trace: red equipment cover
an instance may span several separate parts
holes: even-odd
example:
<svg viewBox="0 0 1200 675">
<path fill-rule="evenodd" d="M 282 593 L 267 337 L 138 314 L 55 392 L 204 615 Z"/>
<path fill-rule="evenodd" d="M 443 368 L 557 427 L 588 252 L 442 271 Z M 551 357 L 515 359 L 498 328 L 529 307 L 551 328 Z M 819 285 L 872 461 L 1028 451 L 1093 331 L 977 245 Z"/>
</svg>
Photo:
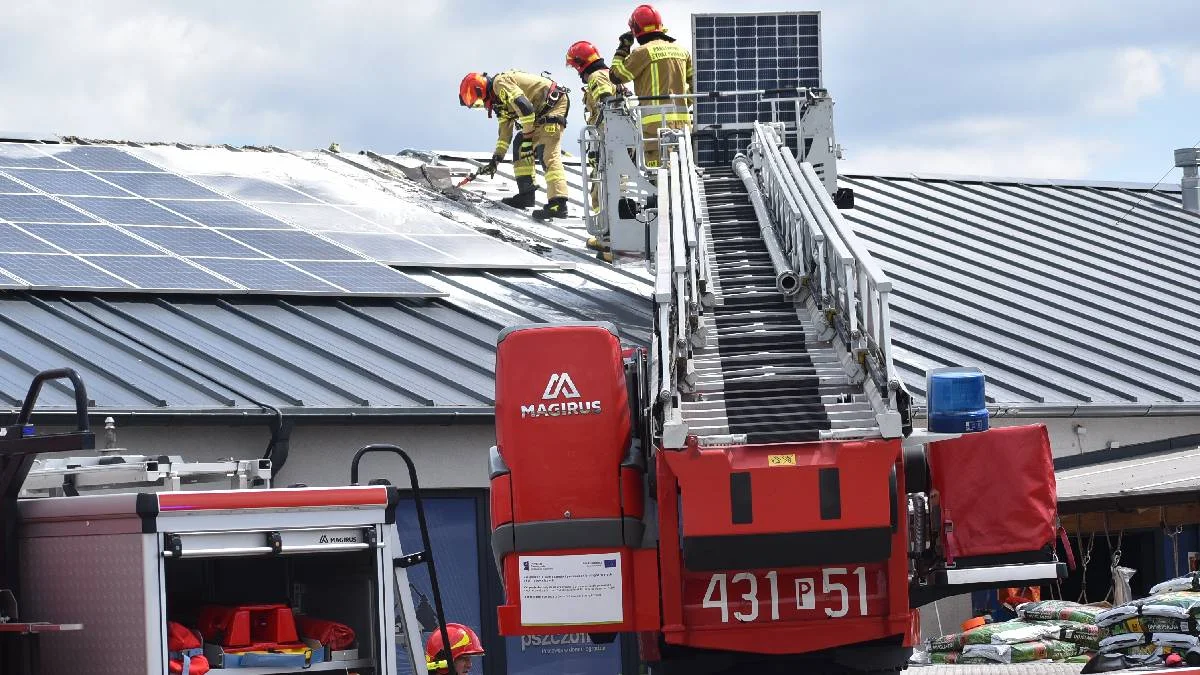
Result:
<svg viewBox="0 0 1200 675">
<path fill-rule="evenodd" d="M 334 651 L 347 649 L 353 645 L 355 640 L 355 632 L 349 627 L 340 623 L 303 616 L 296 616 L 296 623 L 300 634 L 307 638 L 315 640 Z"/>
<path fill-rule="evenodd" d="M 260 605 L 225 606 L 209 605 L 201 608 L 197 627 L 210 643 L 219 645 L 226 651 L 258 651 L 281 648 L 306 647 L 299 639 L 292 610 L 286 604 L 264 604 Z"/>
<path fill-rule="evenodd" d="M 630 442 L 631 426 L 621 346 L 617 335 L 595 325 L 564 325 L 515 330 L 501 337 L 498 348 L 496 370 L 496 427 L 498 451 L 510 472 L 511 516 L 514 523 L 562 520 L 568 511 L 572 520 L 622 517 L 622 494 L 618 471 Z"/>
<path fill-rule="evenodd" d="M 1056 485 L 1051 448 L 1045 424 L 1009 427 L 996 427 L 984 432 L 966 434 L 957 439 L 929 443 L 928 462 L 933 486 L 942 510 L 942 521 L 953 525 L 945 537 L 947 559 L 1038 551 L 1054 544 L 1057 516 Z"/>
</svg>

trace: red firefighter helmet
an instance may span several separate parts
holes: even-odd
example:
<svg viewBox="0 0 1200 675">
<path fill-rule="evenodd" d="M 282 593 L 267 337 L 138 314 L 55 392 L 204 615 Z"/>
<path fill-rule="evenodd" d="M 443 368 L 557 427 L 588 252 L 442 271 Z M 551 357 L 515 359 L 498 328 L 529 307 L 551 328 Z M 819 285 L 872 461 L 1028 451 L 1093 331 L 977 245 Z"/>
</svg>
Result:
<svg viewBox="0 0 1200 675">
<path fill-rule="evenodd" d="M 640 37 L 648 33 L 665 33 L 666 31 L 661 14 L 653 6 L 646 4 L 638 6 L 631 15 L 628 24 L 630 30 L 634 33 L 635 37 Z"/>
<path fill-rule="evenodd" d="M 485 653 L 480 640 L 474 631 L 468 627 L 458 623 L 446 623 L 446 629 L 450 643 L 450 653 L 449 657 L 451 661 L 464 656 L 481 655 Z M 434 630 L 427 643 L 426 650 L 426 659 L 428 671 L 439 675 L 449 673 L 449 669 L 443 647 L 442 633 L 440 629 Z"/>
<path fill-rule="evenodd" d="M 601 58 L 600 54 L 595 45 L 587 41 L 577 41 L 568 48 L 566 55 L 566 65 L 574 68 L 577 72 L 581 72 L 593 63 Z"/>
<path fill-rule="evenodd" d="M 460 105 L 470 108 L 486 107 L 487 90 L 488 86 L 486 73 L 471 72 L 466 75 L 460 83 L 459 98 Z"/>
</svg>

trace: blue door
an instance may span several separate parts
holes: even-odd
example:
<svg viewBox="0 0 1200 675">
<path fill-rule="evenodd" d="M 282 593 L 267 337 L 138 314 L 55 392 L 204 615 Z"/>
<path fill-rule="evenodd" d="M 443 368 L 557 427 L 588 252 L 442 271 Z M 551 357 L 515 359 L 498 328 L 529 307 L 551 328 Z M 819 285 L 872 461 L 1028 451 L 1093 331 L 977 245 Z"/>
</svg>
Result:
<svg viewBox="0 0 1200 675">
<path fill-rule="evenodd" d="M 447 622 L 469 625 L 479 635 L 489 655 L 474 660 L 471 675 L 623 675 L 621 639 L 608 644 L 595 645 L 582 633 L 554 636 L 546 635 L 503 639 L 495 631 L 496 605 L 502 600 L 497 579 L 482 582 L 481 573 L 495 574 L 490 545 L 484 534 L 488 531 L 485 492 L 452 491 L 448 493 L 423 492 L 423 499 Z M 418 565 L 409 569 L 411 590 L 419 615 L 427 614 L 433 618 L 422 632 L 422 643 L 427 640 L 436 620 L 427 565 Z M 397 509 L 397 525 L 402 546 L 407 553 L 423 549 L 414 504 L 410 498 L 402 498 Z M 414 675 L 405 663 L 404 645 L 398 645 L 402 655 L 398 675 Z M 428 603 L 425 613 L 420 610 L 423 603 Z"/>
</svg>

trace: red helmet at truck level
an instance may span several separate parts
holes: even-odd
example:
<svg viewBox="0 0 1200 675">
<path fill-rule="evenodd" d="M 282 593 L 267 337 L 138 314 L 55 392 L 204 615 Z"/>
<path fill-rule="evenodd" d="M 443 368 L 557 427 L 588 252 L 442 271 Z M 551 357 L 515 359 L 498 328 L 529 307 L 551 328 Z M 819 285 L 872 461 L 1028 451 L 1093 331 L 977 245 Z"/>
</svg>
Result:
<svg viewBox="0 0 1200 675">
<path fill-rule="evenodd" d="M 485 653 L 480 640 L 474 631 L 468 627 L 458 623 L 446 623 L 446 630 L 450 642 L 449 659 L 452 661 L 464 656 L 481 655 Z M 427 642 L 426 649 L 426 659 L 428 671 L 439 675 L 449 673 L 449 668 L 444 665 L 446 661 L 446 655 L 443 648 L 442 630 L 435 629 Z"/>
<path fill-rule="evenodd" d="M 666 31 L 661 14 L 653 6 L 646 4 L 638 6 L 631 15 L 628 24 L 630 30 L 634 33 L 635 37 L 640 37 L 648 33 L 665 33 Z"/>
<path fill-rule="evenodd" d="M 568 48 L 566 55 L 566 65 L 570 66 L 580 73 L 589 66 L 601 58 L 599 51 L 593 44 L 587 41 L 577 41 Z"/>
<path fill-rule="evenodd" d="M 487 103 L 486 98 L 488 85 L 486 73 L 471 72 L 466 75 L 460 83 L 459 98 L 460 105 L 470 108 L 484 107 Z"/>
</svg>

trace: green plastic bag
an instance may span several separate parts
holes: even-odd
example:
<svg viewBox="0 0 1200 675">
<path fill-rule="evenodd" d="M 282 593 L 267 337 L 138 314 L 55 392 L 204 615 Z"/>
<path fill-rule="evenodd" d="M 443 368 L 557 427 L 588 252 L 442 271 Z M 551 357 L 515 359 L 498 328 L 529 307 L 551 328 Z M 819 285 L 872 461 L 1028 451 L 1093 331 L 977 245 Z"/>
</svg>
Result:
<svg viewBox="0 0 1200 675">
<path fill-rule="evenodd" d="M 1095 624 L 1097 615 L 1104 612 L 1107 608 L 1081 604 L 1062 600 L 1044 600 L 1036 602 L 1026 603 L 1017 606 L 1016 610 L 1019 617 L 1027 620 L 1040 621 L 1066 620 L 1086 624 Z"/>
</svg>

